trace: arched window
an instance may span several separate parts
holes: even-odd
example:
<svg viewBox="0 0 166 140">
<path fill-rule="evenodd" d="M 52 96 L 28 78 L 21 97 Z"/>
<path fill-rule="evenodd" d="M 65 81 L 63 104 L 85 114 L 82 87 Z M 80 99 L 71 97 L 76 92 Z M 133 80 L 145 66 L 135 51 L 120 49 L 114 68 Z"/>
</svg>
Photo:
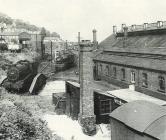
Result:
<svg viewBox="0 0 166 140">
<path fill-rule="evenodd" d="M 102 64 L 100 64 L 100 72 L 104 71 L 102 69 Z"/>
<path fill-rule="evenodd" d="M 106 76 L 109 76 L 109 70 L 110 72 L 109 67 L 107 64 L 105 72 Z"/>
<path fill-rule="evenodd" d="M 165 78 L 163 76 L 159 76 L 159 91 L 165 92 Z"/>
<path fill-rule="evenodd" d="M 117 72 L 116 67 L 113 67 L 113 77 L 116 78 L 117 76 Z"/>
<path fill-rule="evenodd" d="M 144 87 L 148 87 L 148 78 L 147 73 L 142 73 L 142 86 Z"/>
<path fill-rule="evenodd" d="M 125 73 L 125 69 L 123 67 L 121 70 L 121 79 L 124 80 L 125 80 L 126 76 Z"/>
</svg>

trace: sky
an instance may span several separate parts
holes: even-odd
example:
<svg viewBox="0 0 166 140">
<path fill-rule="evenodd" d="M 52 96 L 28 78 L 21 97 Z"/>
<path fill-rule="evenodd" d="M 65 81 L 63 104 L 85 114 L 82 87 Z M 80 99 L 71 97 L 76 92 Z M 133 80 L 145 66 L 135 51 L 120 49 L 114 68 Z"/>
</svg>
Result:
<svg viewBox="0 0 166 140">
<path fill-rule="evenodd" d="M 77 36 L 79 31 L 81 34 L 81 39 L 87 39 L 92 40 L 92 30 L 95 29 L 97 30 L 97 38 L 99 42 L 109 36 L 112 32 L 112 26 L 115 25 L 120 29 L 122 23 L 125 23 L 127 25 L 149 23 L 156 22 L 159 20 L 166 21 L 166 0 L 0 0 L 0 12 L 4 13 L 13 18 L 22 19 L 38 26 L 46 28 L 52 32 L 55 31 L 61 35 L 62 39 L 70 41 L 77 41 Z"/>
</svg>

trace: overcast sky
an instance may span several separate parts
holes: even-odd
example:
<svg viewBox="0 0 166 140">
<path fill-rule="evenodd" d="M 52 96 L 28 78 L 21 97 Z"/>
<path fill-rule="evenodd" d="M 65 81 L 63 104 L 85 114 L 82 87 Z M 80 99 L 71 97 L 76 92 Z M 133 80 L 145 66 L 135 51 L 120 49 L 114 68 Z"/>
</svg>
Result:
<svg viewBox="0 0 166 140">
<path fill-rule="evenodd" d="M 64 40 L 77 41 L 77 33 L 81 32 L 82 39 L 92 39 L 92 29 L 96 28 L 97 32 L 98 40 L 100 41 L 102 40 L 112 33 L 112 26 L 116 25 L 120 26 L 122 23 L 126 23 L 127 25 L 136 24 L 141 24 L 145 22 L 155 22 L 159 20 L 166 21 L 166 0 L 0 0 L 0 12 L 7 14 L 12 17 L 22 19 L 36 25 L 45 27 L 51 31 L 55 31 L 61 35 Z"/>
</svg>

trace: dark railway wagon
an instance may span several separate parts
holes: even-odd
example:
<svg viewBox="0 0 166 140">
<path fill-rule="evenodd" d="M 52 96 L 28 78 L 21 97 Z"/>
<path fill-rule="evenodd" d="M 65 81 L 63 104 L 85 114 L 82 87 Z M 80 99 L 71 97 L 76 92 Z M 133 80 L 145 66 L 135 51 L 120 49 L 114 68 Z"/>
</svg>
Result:
<svg viewBox="0 0 166 140">
<path fill-rule="evenodd" d="M 56 71 L 65 70 L 74 66 L 75 64 L 75 55 L 71 53 L 63 53 L 65 54 L 60 54 L 56 59 L 56 67 L 55 65 Z"/>
</svg>

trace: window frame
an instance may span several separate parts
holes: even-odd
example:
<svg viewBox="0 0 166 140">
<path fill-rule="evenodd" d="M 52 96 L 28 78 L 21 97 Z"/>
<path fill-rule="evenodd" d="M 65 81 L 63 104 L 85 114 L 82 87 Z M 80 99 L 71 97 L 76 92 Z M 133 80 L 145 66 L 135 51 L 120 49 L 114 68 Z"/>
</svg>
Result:
<svg viewBox="0 0 166 140">
<path fill-rule="evenodd" d="M 121 71 L 121 80 L 124 81 L 125 81 L 126 77 L 126 73 L 125 68 L 122 68 Z"/>
<path fill-rule="evenodd" d="M 113 78 L 115 78 L 116 80 L 117 76 L 117 69 L 114 65 L 113 70 Z"/>
<path fill-rule="evenodd" d="M 148 74 L 144 72 L 142 74 L 142 87 L 143 87 L 147 88 L 148 86 Z"/>
<path fill-rule="evenodd" d="M 131 71 L 131 72 L 130 76 L 131 74 L 130 81 L 131 83 L 135 83 L 136 81 L 136 75 L 135 71 Z"/>
<path fill-rule="evenodd" d="M 161 75 L 159 76 L 158 77 L 158 91 L 165 93 L 166 88 L 165 83 L 165 77 Z M 164 88 L 162 90 L 160 81 L 162 81 L 162 84 Z"/>
<path fill-rule="evenodd" d="M 103 67 L 101 63 L 99 66 L 100 66 L 100 72 L 104 71 L 103 70 Z"/>
<path fill-rule="evenodd" d="M 106 76 L 110 76 L 110 69 L 109 65 L 106 65 L 106 66 L 105 70 L 106 68 L 105 73 Z"/>
<path fill-rule="evenodd" d="M 101 100 L 100 101 L 100 115 L 102 115 L 109 114 L 111 111 L 111 99 L 103 99 Z"/>
</svg>

